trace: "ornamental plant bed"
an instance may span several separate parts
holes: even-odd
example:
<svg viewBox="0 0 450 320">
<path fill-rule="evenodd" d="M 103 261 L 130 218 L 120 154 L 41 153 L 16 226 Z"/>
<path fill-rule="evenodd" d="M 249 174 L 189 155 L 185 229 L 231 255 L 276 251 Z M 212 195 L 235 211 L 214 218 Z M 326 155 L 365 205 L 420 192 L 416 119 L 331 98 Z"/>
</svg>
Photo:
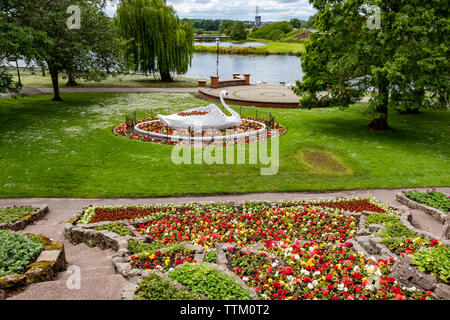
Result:
<svg viewBox="0 0 450 320">
<path fill-rule="evenodd" d="M 30 234 L 21 235 L 7 231 L 0 231 L 0 290 L 5 290 L 9 292 L 37 282 L 49 281 L 55 278 L 58 272 L 66 268 L 66 264 L 64 249 L 63 245 L 42 235 Z"/>
<path fill-rule="evenodd" d="M 352 238 L 356 235 L 358 218 L 341 214 L 333 214 L 314 209 L 292 208 L 277 208 L 262 212 L 227 214 L 220 212 L 193 213 L 189 212 L 172 216 L 161 217 L 138 227 L 138 231 L 143 235 L 152 237 L 155 241 L 165 244 L 185 242 L 203 246 L 205 250 L 215 246 L 219 243 L 226 243 L 235 244 L 240 246 L 272 240 L 276 241 L 294 239 L 332 242 L 333 243 L 340 243 Z"/>
<path fill-rule="evenodd" d="M 391 214 L 397 214 L 397 212 L 388 206 L 385 205 L 370 197 L 364 197 L 362 198 L 344 199 L 328 200 L 306 201 L 301 201 L 279 202 L 276 206 L 283 207 L 305 206 L 309 207 L 312 206 L 332 209 L 336 211 L 349 212 L 371 212 Z"/>
<path fill-rule="evenodd" d="M 425 193 L 419 192 L 405 192 L 396 194 L 396 199 L 401 203 L 412 209 L 419 209 L 423 211 L 439 222 L 443 224 L 445 223 L 448 217 L 448 196 L 445 195 L 436 191 L 430 191 Z"/>
<path fill-rule="evenodd" d="M 165 271 L 176 267 L 182 264 L 191 262 L 196 263 L 196 261 L 194 258 L 194 252 L 185 248 L 181 245 L 182 246 L 177 246 L 166 251 L 158 250 L 154 252 L 142 252 L 131 256 L 130 259 L 131 259 L 130 263 L 133 268 L 138 268 L 147 270 L 151 270 L 155 269 Z"/>
<path fill-rule="evenodd" d="M 412 200 L 421 204 L 429 206 L 439 210 L 446 214 L 450 213 L 450 197 L 443 193 L 433 189 L 434 190 L 429 190 L 425 192 L 416 192 L 418 191 L 410 192 L 405 192 L 405 195 Z"/>
<path fill-rule="evenodd" d="M 401 284 L 393 277 L 398 258 L 368 257 L 359 239 L 366 238 L 372 241 L 373 235 L 365 228 L 367 223 L 371 231 L 375 223 L 383 224 L 376 231 L 390 229 L 385 235 L 395 239 L 395 235 L 400 234 L 411 240 L 406 231 L 398 227 L 403 221 L 386 206 L 380 204 L 378 213 L 366 211 L 362 214 L 357 210 L 369 210 L 358 202 L 348 200 L 330 208 L 330 203 L 310 202 L 306 205 L 279 207 L 275 204 L 264 202 L 250 202 L 237 205 L 230 203 L 214 203 L 173 206 L 91 208 L 84 213 L 79 221 L 66 226 L 72 233 L 86 230 L 86 235 L 95 238 L 97 223 L 90 223 L 94 218 L 101 220 L 100 224 L 108 225 L 109 221 L 126 222 L 118 219 L 129 218 L 140 238 L 122 237 L 109 231 L 100 231 L 112 239 L 103 241 L 117 251 L 112 260 L 116 270 L 128 279 L 123 295 L 123 299 L 137 299 L 139 284 L 142 282 L 141 298 L 146 299 L 162 297 L 157 291 L 154 295 L 149 291 L 159 279 L 149 279 L 148 283 L 141 281 L 153 272 L 166 271 L 165 276 L 177 273 L 185 268 L 199 268 L 205 265 L 216 270 L 233 273 L 243 285 L 256 290 L 259 299 L 389 300 L 428 299 L 435 298 L 434 291 L 417 289 Z M 196 292 L 216 300 L 231 293 L 224 291 L 216 296 L 193 274 L 198 272 L 190 269 L 191 274 L 184 272 L 182 278 L 174 277 L 170 284 L 182 283 L 187 292 Z M 440 247 L 433 239 L 428 242 L 424 239 L 419 245 Z M 357 236 L 362 223 L 369 235 L 364 237 Z M 174 296 L 178 296 L 177 291 L 170 288 Z M 405 246 L 405 251 L 416 247 Z M 382 226 L 390 224 L 395 227 L 389 228 Z"/>
<path fill-rule="evenodd" d="M 381 260 L 369 259 L 353 250 L 351 243 L 336 245 L 321 244 L 312 242 L 308 243 L 296 242 L 292 243 L 284 242 L 266 242 L 264 250 L 275 255 L 286 262 L 284 266 L 272 258 L 260 253 L 254 255 L 251 251 L 243 252 L 238 249 L 227 248 L 227 258 L 235 273 L 257 292 L 260 299 L 273 300 L 396 300 L 422 300 L 429 299 L 430 293 L 424 293 L 413 288 L 406 288 L 398 284 L 395 279 L 389 276 L 394 260 Z M 246 264 L 245 268 L 240 266 L 244 260 Z"/>
<path fill-rule="evenodd" d="M 201 134 L 203 136 L 215 136 L 219 135 L 223 136 L 232 134 L 256 132 L 257 131 L 263 129 L 263 127 L 260 123 L 266 124 L 268 126 L 273 129 L 267 131 L 267 138 L 270 140 L 273 134 L 274 129 L 279 137 L 287 134 L 287 128 L 278 123 L 272 123 L 268 120 L 264 119 L 247 117 L 248 118 L 242 118 L 242 122 L 241 126 L 226 130 L 203 130 Z M 201 133 L 196 133 L 192 130 L 185 129 L 181 130 L 175 130 L 165 125 L 156 117 L 150 117 L 139 120 L 135 123 L 133 123 L 133 127 L 137 124 L 141 130 L 169 136 L 175 135 L 180 136 L 199 136 Z M 123 122 L 114 128 L 113 133 L 118 136 L 128 137 L 129 139 L 162 144 L 175 145 L 179 143 L 168 139 L 156 138 L 138 134 L 129 129 L 129 125 L 127 122 Z M 252 140 L 247 137 L 245 140 L 246 145 Z M 225 146 L 231 142 L 220 142 Z M 183 114 L 183 116 L 192 116 L 189 114 Z"/>
<path fill-rule="evenodd" d="M 0 208 L 0 230 L 10 230 L 17 231 L 22 230 L 28 225 L 42 218 L 47 214 L 49 210 L 47 204 L 38 208 L 30 206 L 14 207 Z"/>
</svg>

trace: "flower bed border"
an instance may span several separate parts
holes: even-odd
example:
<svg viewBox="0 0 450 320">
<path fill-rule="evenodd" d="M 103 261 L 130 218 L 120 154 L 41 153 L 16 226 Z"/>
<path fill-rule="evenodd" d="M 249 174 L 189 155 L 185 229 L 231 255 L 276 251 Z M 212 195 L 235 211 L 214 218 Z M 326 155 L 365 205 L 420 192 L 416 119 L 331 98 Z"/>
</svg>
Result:
<svg viewBox="0 0 450 320">
<path fill-rule="evenodd" d="M 8 230 L 17 231 L 25 229 L 26 227 L 34 222 L 43 218 L 49 211 L 48 205 L 41 205 L 38 210 L 27 215 L 21 218 L 15 222 L 0 225 L 0 230 Z"/>
<path fill-rule="evenodd" d="M 73 243 L 85 243 L 98 246 L 104 249 L 112 249 L 118 252 L 112 258 L 113 266 L 126 280 L 122 295 L 122 300 L 134 300 L 136 296 L 135 291 L 141 281 L 152 273 L 159 275 L 163 280 L 167 280 L 178 288 L 186 287 L 169 278 L 166 273 L 155 270 L 150 271 L 132 268 L 130 264 L 130 254 L 128 246 L 128 239 L 135 239 L 145 242 L 154 242 L 150 236 L 144 237 L 132 228 L 152 220 L 131 221 L 126 220 L 114 221 L 127 225 L 134 235 L 123 237 L 109 231 L 96 231 L 92 228 L 112 223 L 111 221 L 87 224 L 74 224 L 83 216 L 84 210 L 73 219 L 65 225 L 65 235 Z M 353 248 L 356 252 L 383 258 L 394 258 L 396 262 L 392 269 L 392 275 L 401 283 L 406 286 L 414 285 L 425 291 L 432 291 L 432 297 L 440 299 L 450 300 L 450 286 L 428 274 L 419 271 L 415 266 L 411 265 L 409 258 L 402 258 L 390 251 L 388 247 L 381 243 L 384 239 L 373 236 L 377 232 L 382 230 L 385 226 L 373 224 L 366 226 L 367 217 L 374 212 L 365 211 L 361 213 L 340 211 L 341 214 L 360 218 L 356 237 L 345 242 L 353 243 Z M 216 264 L 204 263 L 206 251 L 201 246 L 182 243 L 188 249 L 194 251 L 194 258 L 199 264 L 203 263 L 237 279 L 239 284 L 254 294 L 257 300 L 257 295 L 253 288 L 248 287 L 244 282 L 227 268 L 228 261 L 225 250 L 229 247 L 239 247 L 234 245 L 220 242 L 216 248 L 217 252 Z M 445 247 L 450 247 L 450 240 L 442 239 L 422 230 L 416 229 L 411 223 L 412 215 L 408 207 L 389 207 L 393 214 L 386 214 L 399 217 L 402 223 L 416 235 L 436 239 L 443 243 Z M 256 252 L 265 244 L 258 243 L 246 246 L 241 249 Z M 355 198 L 341 198 L 337 200 L 350 200 Z M 275 207 L 278 203 L 270 203 L 271 207 Z M 202 203 L 191 203 L 195 205 L 202 206 Z"/>
<path fill-rule="evenodd" d="M 36 261 L 28 265 L 26 271 L 22 273 L 14 273 L 0 278 L 0 300 L 5 299 L 8 293 L 20 288 L 36 283 L 50 281 L 56 278 L 58 272 L 66 270 L 67 264 L 65 254 L 64 245 L 56 241 L 50 239 L 43 235 L 32 234 L 28 233 L 23 235 L 33 235 L 40 236 L 41 242 L 44 248 L 36 260 Z"/>
<path fill-rule="evenodd" d="M 437 209 L 417 202 L 407 197 L 405 191 L 401 192 L 403 193 L 397 193 L 396 196 L 397 201 L 405 205 L 411 209 L 419 209 L 423 211 L 440 223 L 443 224 L 445 223 L 449 215 L 446 214 L 442 211 Z"/>
</svg>

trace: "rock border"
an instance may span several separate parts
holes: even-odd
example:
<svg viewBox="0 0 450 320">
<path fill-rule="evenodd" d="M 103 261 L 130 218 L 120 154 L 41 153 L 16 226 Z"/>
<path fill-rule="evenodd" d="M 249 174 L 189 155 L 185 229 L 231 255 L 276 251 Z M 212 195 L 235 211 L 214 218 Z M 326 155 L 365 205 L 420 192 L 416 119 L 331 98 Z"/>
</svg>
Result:
<svg viewBox="0 0 450 320">
<path fill-rule="evenodd" d="M 437 221 L 442 224 L 444 224 L 448 217 L 448 215 L 441 211 L 437 209 L 417 202 L 407 197 L 405 191 L 401 192 L 403 193 L 397 193 L 396 196 L 396 200 L 403 204 L 411 209 L 419 209 L 423 211 L 432 217 Z"/>
<path fill-rule="evenodd" d="M 43 205 L 39 207 L 39 209 L 34 212 L 31 213 L 26 216 L 21 218 L 17 221 L 16 222 L 4 224 L 0 225 L 0 230 L 8 230 L 19 231 L 24 229 L 29 225 L 36 221 L 41 219 L 49 212 L 49 208 L 48 205 Z"/>
<path fill-rule="evenodd" d="M 29 236 L 38 236 L 44 248 L 38 257 L 36 261 L 28 265 L 26 272 L 11 274 L 0 278 L 0 300 L 5 299 L 8 293 L 17 289 L 36 283 L 54 280 L 59 272 L 65 270 L 67 266 L 67 263 L 65 255 L 64 245 L 56 241 L 50 239 L 43 235 L 27 233 L 23 236 L 31 235 Z"/>
</svg>

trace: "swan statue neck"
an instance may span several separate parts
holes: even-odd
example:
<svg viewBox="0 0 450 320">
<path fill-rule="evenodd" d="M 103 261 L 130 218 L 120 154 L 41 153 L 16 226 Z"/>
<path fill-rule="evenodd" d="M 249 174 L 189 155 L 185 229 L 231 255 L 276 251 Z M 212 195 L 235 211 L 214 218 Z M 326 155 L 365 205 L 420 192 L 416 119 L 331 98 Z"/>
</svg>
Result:
<svg viewBox="0 0 450 320">
<path fill-rule="evenodd" d="M 231 113 L 232 117 L 240 119 L 240 115 L 236 112 L 230 107 L 225 103 L 224 96 L 225 98 L 225 93 L 223 92 L 221 92 L 220 97 L 221 102 L 225 109 Z"/>
</svg>

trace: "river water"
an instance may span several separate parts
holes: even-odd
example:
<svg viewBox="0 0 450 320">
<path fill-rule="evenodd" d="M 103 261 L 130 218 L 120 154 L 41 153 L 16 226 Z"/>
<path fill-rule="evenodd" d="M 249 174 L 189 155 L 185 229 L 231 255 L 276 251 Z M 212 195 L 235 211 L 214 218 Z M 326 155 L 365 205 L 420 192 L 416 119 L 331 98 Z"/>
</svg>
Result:
<svg viewBox="0 0 450 320">
<path fill-rule="evenodd" d="M 271 55 L 267 56 L 259 55 L 219 55 L 219 76 L 223 79 L 232 79 L 232 73 L 238 73 L 242 74 L 247 73 L 251 74 L 251 82 L 255 83 L 258 81 L 275 84 L 282 82 L 295 84 L 297 80 L 301 80 L 304 74 L 301 68 L 301 59 L 295 56 L 281 55 Z M 187 73 L 182 77 L 209 79 L 209 77 L 216 74 L 216 64 L 217 56 L 213 54 L 202 54 L 198 53 L 194 55 L 192 65 Z"/>
</svg>

